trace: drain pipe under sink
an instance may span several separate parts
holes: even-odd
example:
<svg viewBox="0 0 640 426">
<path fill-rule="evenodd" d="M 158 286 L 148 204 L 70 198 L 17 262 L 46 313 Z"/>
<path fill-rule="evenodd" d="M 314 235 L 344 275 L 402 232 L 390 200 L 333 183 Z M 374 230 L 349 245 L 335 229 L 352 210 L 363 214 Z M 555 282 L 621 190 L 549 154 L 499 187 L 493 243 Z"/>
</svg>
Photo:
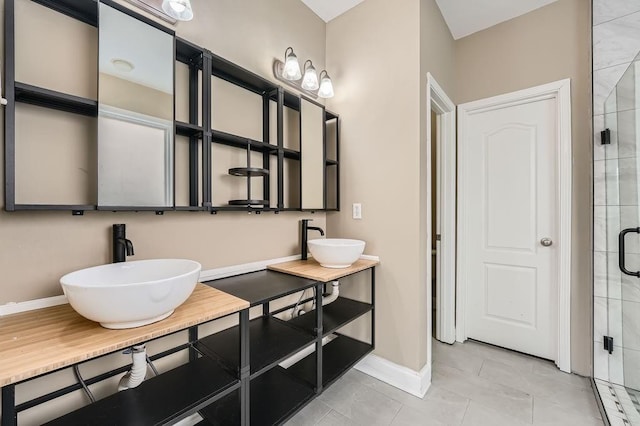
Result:
<svg viewBox="0 0 640 426">
<path fill-rule="evenodd" d="M 339 281 L 334 281 L 330 284 L 332 284 L 331 291 L 328 295 L 323 297 L 322 302 L 322 306 L 328 305 L 336 300 L 339 296 Z M 294 311 L 293 317 L 299 316 L 304 314 L 314 309 L 314 302 L 309 302 L 302 306 L 295 313 Z"/>
<path fill-rule="evenodd" d="M 132 364 L 131 368 L 121 379 L 118 387 L 118 391 L 121 391 L 136 387 L 144 381 L 147 371 L 147 362 L 146 347 L 144 344 L 131 347 L 132 360 Z"/>
</svg>

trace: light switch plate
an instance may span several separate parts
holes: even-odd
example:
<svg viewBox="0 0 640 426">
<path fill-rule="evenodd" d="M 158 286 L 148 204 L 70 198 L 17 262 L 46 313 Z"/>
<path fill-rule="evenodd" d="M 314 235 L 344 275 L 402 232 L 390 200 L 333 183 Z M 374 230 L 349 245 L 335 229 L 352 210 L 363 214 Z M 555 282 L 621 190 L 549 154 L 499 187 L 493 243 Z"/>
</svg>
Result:
<svg viewBox="0 0 640 426">
<path fill-rule="evenodd" d="M 362 219 L 362 204 L 360 203 L 354 203 L 352 207 L 352 215 L 353 219 Z"/>
</svg>

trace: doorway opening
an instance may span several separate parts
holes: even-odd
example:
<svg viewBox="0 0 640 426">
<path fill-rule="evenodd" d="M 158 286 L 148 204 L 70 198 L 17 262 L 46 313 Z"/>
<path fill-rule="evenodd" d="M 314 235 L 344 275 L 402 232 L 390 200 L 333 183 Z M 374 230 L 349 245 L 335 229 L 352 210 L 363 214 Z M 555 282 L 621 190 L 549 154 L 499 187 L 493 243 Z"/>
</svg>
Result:
<svg viewBox="0 0 640 426">
<path fill-rule="evenodd" d="M 431 198 L 431 213 L 432 217 L 431 236 L 430 246 L 431 250 L 431 265 L 432 277 L 431 281 L 432 297 L 432 335 L 439 339 L 439 333 L 437 327 L 438 321 L 437 317 L 438 313 L 438 304 L 437 300 L 438 296 L 437 281 L 437 277 L 439 273 L 437 249 L 437 240 L 439 239 L 438 226 L 439 221 L 438 214 L 438 210 L 440 205 L 439 200 L 438 185 L 441 180 L 438 175 L 438 156 L 439 152 L 438 145 L 438 116 L 433 109 L 430 111 L 431 117 L 431 143 L 430 147 L 431 151 Z"/>
<path fill-rule="evenodd" d="M 427 138 L 426 142 L 428 155 L 424 165 L 429 171 L 426 175 L 427 183 L 426 187 L 430 192 L 427 202 L 427 243 L 428 257 L 424 260 L 427 264 L 428 308 L 430 325 L 427 330 L 439 341 L 451 344 L 455 342 L 455 296 L 456 280 L 455 276 L 456 254 L 456 106 L 429 72 L 427 75 Z M 431 362 L 432 343 L 430 338 L 428 344 L 428 362 Z"/>
</svg>

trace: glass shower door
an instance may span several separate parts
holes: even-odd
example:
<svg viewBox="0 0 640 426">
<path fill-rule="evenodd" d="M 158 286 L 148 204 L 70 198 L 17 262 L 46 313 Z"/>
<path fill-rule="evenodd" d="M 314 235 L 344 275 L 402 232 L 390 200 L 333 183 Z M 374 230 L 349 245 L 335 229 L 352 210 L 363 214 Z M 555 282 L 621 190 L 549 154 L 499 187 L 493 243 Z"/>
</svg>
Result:
<svg viewBox="0 0 640 426">
<path fill-rule="evenodd" d="M 602 337 L 604 346 L 608 346 L 608 378 L 618 398 L 613 415 L 624 415 L 631 424 L 640 426 L 640 207 L 640 59 L 637 57 L 628 68 L 605 103 L 605 142 L 610 142 L 604 145 L 604 193 L 594 193 L 594 205 L 604 204 L 606 219 L 606 288 L 594 288 L 594 294 L 605 291 L 606 298 L 598 297 L 593 299 L 606 300 L 606 335 Z M 597 328 L 597 317 L 593 323 Z M 595 301 L 594 311 L 598 308 Z"/>
</svg>

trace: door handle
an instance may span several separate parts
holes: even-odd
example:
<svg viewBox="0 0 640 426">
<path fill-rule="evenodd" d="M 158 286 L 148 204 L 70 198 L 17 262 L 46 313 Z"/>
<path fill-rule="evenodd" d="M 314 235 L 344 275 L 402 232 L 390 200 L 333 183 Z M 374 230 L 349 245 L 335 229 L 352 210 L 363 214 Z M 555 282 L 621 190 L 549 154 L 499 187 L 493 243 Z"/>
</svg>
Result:
<svg viewBox="0 0 640 426">
<path fill-rule="evenodd" d="M 618 240 L 619 244 L 619 267 L 622 272 L 627 275 L 634 276 L 640 278 L 640 271 L 633 272 L 626 269 L 625 262 L 625 238 L 626 234 L 631 233 L 636 233 L 640 234 L 640 227 L 635 228 L 629 228 L 625 229 L 620 232 Z"/>
<path fill-rule="evenodd" d="M 549 238 L 543 238 L 540 240 L 540 244 L 545 247 L 548 247 L 552 245 L 553 243 L 553 241 Z"/>
</svg>

